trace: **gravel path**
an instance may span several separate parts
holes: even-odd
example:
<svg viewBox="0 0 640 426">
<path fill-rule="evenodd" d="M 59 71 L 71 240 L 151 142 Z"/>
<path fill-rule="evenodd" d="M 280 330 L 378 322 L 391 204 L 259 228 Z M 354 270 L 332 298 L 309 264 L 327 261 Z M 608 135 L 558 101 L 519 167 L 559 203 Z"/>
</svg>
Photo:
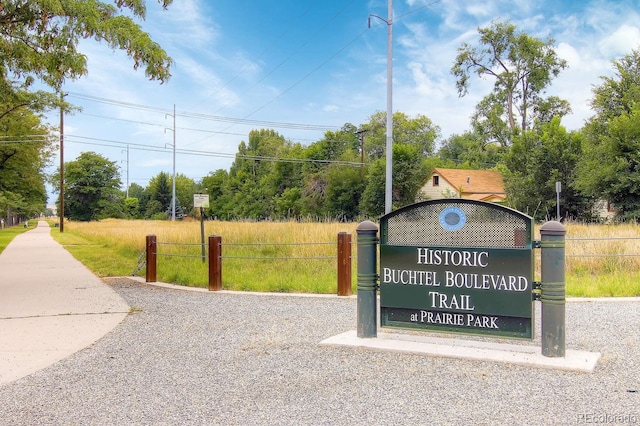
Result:
<svg viewBox="0 0 640 426">
<path fill-rule="evenodd" d="M 567 348 L 598 352 L 604 354 L 592 374 L 530 368 L 497 363 L 457 360 L 318 345 L 321 340 L 356 327 L 356 301 L 352 298 L 312 298 L 192 292 L 159 288 L 121 278 L 106 280 L 135 310 L 121 325 L 92 346 L 48 368 L 0 388 L 0 424 L 5 425 L 169 425 L 186 424 L 209 425 L 326 425 L 539 424 L 640 424 L 640 301 L 567 303 Z"/>
</svg>

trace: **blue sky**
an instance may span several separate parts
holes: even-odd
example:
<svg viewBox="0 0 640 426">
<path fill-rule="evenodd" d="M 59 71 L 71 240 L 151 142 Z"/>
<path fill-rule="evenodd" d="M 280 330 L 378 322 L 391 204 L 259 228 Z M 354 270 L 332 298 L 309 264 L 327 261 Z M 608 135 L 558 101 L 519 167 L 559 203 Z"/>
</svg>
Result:
<svg viewBox="0 0 640 426">
<path fill-rule="evenodd" d="M 164 84 L 146 80 L 142 70 L 134 71 L 130 60 L 123 54 L 91 40 L 82 41 L 81 48 L 88 58 L 89 75 L 65 85 L 68 99 L 83 111 L 65 117 L 65 161 L 71 161 L 84 151 L 95 151 L 119 163 L 124 186 L 128 169 L 130 182 L 145 186 L 150 178 L 162 171 L 173 173 L 172 147 L 175 132 L 176 171 L 197 181 L 214 170 L 229 168 L 239 145 L 252 129 L 273 128 L 290 140 L 308 143 L 321 139 L 325 131 L 337 129 L 348 122 L 357 126 L 366 122 L 373 113 L 386 110 L 387 24 L 375 18 L 367 25 L 370 13 L 387 19 L 387 0 L 178 0 L 165 11 L 154 0 L 147 0 L 147 19 L 141 24 L 175 61 L 171 80 Z M 508 0 L 393 0 L 393 110 L 412 116 L 425 115 L 441 128 L 441 139 L 466 131 L 476 103 L 490 91 L 492 82 L 472 79 L 468 96 L 459 99 L 450 70 L 460 45 L 477 41 L 477 28 L 487 26 L 495 19 L 508 19 L 520 29 L 541 39 L 554 38 L 559 56 L 567 60 L 569 68 L 564 70 L 547 92 L 569 100 L 574 112 L 562 122 L 570 130 L 579 129 L 592 112 L 589 106 L 593 86 L 599 84 L 599 76 L 612 76 L 611 61 L 640 47 L 640 1 Z M 49 123 L 58 125 L 57 114 L 50 114 Z M 183 150 L 198 151 L 193 155 L 183 154 Z M 173 127 L 173 105 L 177 110 Z"/>
</svg>

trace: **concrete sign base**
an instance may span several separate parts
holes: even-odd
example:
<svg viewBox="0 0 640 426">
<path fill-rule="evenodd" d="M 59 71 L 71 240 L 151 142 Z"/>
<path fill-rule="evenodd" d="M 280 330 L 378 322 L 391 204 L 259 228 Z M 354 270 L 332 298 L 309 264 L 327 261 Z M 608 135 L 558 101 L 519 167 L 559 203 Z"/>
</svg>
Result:
<svg viewBox="0 0 640 426">
<path fill-rule="evenodd" d="M 592 373 L 601 355 L 600 353 L 572 350 L 567 349 L 565 357 L 548 357 L 541 355 L 539 346 L 532 346 L 446 338 L 421 335 L 383 332 L 378 331 L 377 338 L 358 338 L 356 331 L 352 330 L 323 340 L 321 345 L 361 347 L 376 350 L 421 354 L 432 356 L 482 361 L 501 362 L 543 368 L 583 372 Z"/>
</svg>

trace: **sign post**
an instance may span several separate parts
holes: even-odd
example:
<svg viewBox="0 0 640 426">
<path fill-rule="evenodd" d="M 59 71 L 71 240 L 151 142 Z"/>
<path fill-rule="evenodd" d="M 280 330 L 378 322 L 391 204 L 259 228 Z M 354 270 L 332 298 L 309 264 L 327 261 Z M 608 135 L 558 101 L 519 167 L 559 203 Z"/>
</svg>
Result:
<svg viewBox="0 0 640 426">
<path fill-rule="evenodd" d="M 557 205 L 557 221 L 560 221 L 560 200 L 561 186 L 561 182 L 557 180 L 556 185 Z"/>
<path fill-rule="evenodd" d="M 205 245 L 204 232 L 204 208 L 209 208 L 209 194 L 194 194 L 194 207 L 199 208 L 200 212 L 201 226 L 201 242 L 202 250 L 201 254 L 202 258 L 202 262 L 205 263 L 206 259 Z"/>
</svg>

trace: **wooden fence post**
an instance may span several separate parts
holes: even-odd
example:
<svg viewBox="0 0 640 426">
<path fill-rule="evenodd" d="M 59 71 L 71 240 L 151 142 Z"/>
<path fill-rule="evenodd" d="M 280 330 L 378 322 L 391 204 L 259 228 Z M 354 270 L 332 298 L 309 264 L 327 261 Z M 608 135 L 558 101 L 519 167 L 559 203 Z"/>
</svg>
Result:
<svg viewBox="0 0 640 426">
<path fill-rule="evenodd" d="M 337 262 L 338 289 L 337 292 L 338 296 L 348 296 L 352 295 L 352 277 L 351 234 L 345 232 L 338 233 Z"/>
<path fill-rule="evenodd" d="M 155 235 L 146 235 L 146 282 L 157 282 L 157 243 Z"/>
<path fill-rule="evenodd" d="M 209 250 L 208 248 L 209 264 L 209 291 L 217 291 L 222 290 L 222 245 L 221 236 L 213 235 L 208 237 L 208 242 Z"/>
</svg>

